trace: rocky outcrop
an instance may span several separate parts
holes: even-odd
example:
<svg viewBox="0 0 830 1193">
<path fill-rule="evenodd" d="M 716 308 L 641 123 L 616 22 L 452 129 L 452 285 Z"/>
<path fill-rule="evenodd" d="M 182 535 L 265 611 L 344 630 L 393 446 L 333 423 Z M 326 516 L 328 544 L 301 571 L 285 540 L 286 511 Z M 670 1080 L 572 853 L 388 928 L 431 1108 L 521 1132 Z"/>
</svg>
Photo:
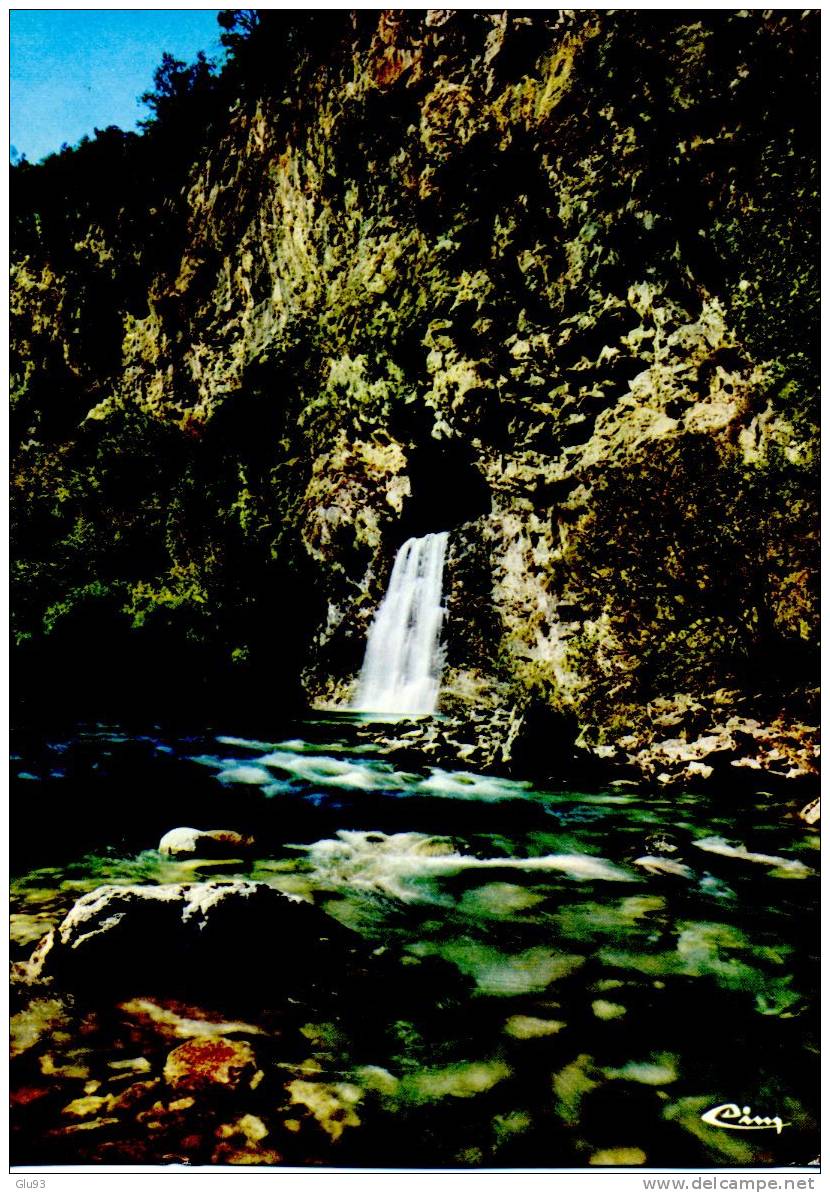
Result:
<svg viewBox="0 0 830 1193">
<path fill-rule="evenodd" d="M 81 897 L 58 926 L 44 937 L 27 963 L 18 966 L 18 977 L 28 983 L 60 981 L 61 985 L 133 988 L 151 974 L 155 988 L 178 988 L 207 975 L 213 989 L 238 982 L 241 966 L 251 987 L 267 976 L 268 983 L 301 983 L 337 957 L 341 959 L 357 947 L 353 935 L 296 897 L 284 894 L 263 883 L 236 881 L 152 886 L 102 886 Z M 303 965 L 276 964 L 273 953 L 278 940 L 281 948 L 295 947 Z"/>
<path fill-rule="evenodd" d="M 654 701 L 645 711 L 649 719 L 641 723 L 638 730 L 593 747 L 592 753 L 610 765 L 664 787 L 698 785 L 714 776 L 718 782 L 728 779 L 733 785 L 777 785 L 795 780 L 814 788 L 818 782 L 818 727 L 779 717 L 765 724 L 746 716 L 723 714 L 731 702 L 728 695 L 719 710 L 716 702 L 700 703 L 682 699 Z M 674 728 L 682 736 L 663 736 Z"/>
<path fill-rule="evenodd" d="M 816 14 L 812 12 L 555 12 L 333 12 L 283 78 L 253 76 L 195 153 L 185 190 L 168 198 L 182 231 L 140 283 L 122 286 L 124 225 L 77 228 L 72 247 L 29 236 L 14 262 L 18 644 L 35 700 L 43 674 L 84 663 L 94 692 L 109 658 L 140 695 L 156 700 L 160 662 L 188 688 L 238 697 L 261 681 L 312 700 L 346 699 L 396 548 L 407 534 L 450 528 L 447 711 L 496 709 L 494 725 L 523 722 L 516 748 L 553 740 L 609 755 L 660 781 L 697 782 L 711 762 L 710 736 L 764 771 L 811 771 L 816 633 Z M 115 296 L 91 353 L 92 293 Z M 266 12 L 253 35 L 264 55 L 282 27 Z M 646 710 L 664 701 L 679 718 L 663 729 Z"/>
</svg>

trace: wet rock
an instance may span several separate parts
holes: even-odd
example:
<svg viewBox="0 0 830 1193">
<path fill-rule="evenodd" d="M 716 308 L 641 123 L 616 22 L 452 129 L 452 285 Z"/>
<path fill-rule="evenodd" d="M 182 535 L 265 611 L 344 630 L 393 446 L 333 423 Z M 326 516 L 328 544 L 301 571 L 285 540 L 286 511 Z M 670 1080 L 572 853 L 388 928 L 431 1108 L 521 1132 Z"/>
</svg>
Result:
<svg viewBox="0 0 830 1193">
<path fill-rule="evenodd" d="M 678 852 L 679 848 L 674 835 L 668 832 L 662 831 L 648 835 L 645 841 L 646 851 L 649 855 L 653 854 L 670 856 Z"/>
<path fill-rule="evenodd" d="M 151 1065 L 147 1057 L 143 1057 L 127 1058 L 108 1062 L 108 1066 L 117 1076 L 130 1077 L 137 1074 L 147 1073 L 151 1071 Z"/>
<path fill-rule="evenodd" d="M 211 989 L 235 983 L 240 964 L 245 966 L 249 983 L 257 974 L 272 985 L 282 971 L 285 980 L 290 973 L 276 969 L 262 948 L 263 940 L 280 939 L 283 950 L 293 941 L 303 960 L 302 971 L 292 970 L 290 976 L 299 981 L 360 945 L 356 937 L 305 902 L 262 883 L 237 881 L 153 886 L 103 886 L 81 897 L 56 929 L 52 930 L 36 949 L 24 971 L 28 982 L 60 979 L 78 985 L 125 987 L 152 974 L 155 984 L 174 986 L 200 979 Z"/>
<path fill-rule="evenodd" d="M 56 1027 L 66 1022 L 66 1008 L 63 1002 L 55 998 L 45 999 L 38 998 L 29 1003 L 28 1007 L 12 1016 L 10 1022 L 11 1058 L 18 1056 L 34 1047 L 53 1032 Z"/>
<path fill-rule="evenodd" d="M 716 692 L 706 703 L 690 705 L 680 697 L 675 697 L 676 715 L 672 717 L 665 713 L 651 722 L 643 724 L 638 732 L 620 737 L 615 743 L 614 763 L 624 762 L 639 771 L 643 777 L 664 787 L 687 787 L 713 778 L 720 779 L 735 772 L 756 771 L 773 780 L 803 780 L 816 776 L 818 755 L 817 730 L 813 727 L 779 717 L 766 724 L 738 713 L 725 717 Z M 685 735 L 670 739 L 660 739 L 659 726 L 669 723 L 685 726 Z M 690 707 L 695 714 L 688 720 Z"/>
<path fill-rule="evenodd" d="M 247 854 L 254 844 L 254 839 L 231 830 L 221 829 L 203 830 L 187 827 L 181 827 L 169 831 L 162 838 L 158 847 L 159 853 L 176 858 L 235 858 Z"/>
<path fill-rule="evenodd" d="M 646 855 L 635 859 L 633 864 L 651 874 L 664 874 L 677 877 L 688 878 L 693 877 L 693 871 L 686 865 L 670 858 L 656 857 Z"/>
<path fill-rule="evenodd" d="M 807 877 L 815 872 L 799 860 L 749 851 L 745 845 L 734 846 L 719 837 L 712 837 L 695 841 L 694 846 L 707 853 L 768 867 L 781 873 L 797 877 Z"/>
<path fill-rule="evenodd" d="M 44 972 L 46 957 L 53 951 L 55 934 L 54 929 L 50 929 L 39 942 L 27 961 L 16 962 L 11 965 L 11 979 L 13 983 L 21 985 L 35 985 L 48 982 L 48 978 Z"/>
<path fill-rule="evenodd" d="M 79 1059 L 69 1059 L 68 1063 L 56 1064 L 53 1054 L 46 1053 L 39 1057 L 39 1065 L 41 1073 L 45 1076 L 68 1080 L 88 1081 L 91 1076 L 90 1066 Z"/>
<path fill-rule="evenodd" d="M 269 1135 L 269 1130 L 260 1117 L 249 1113 L 242 1116 L 234 1122 L 220 1125 L 215 1132 L 216 1136 L 221 1140 L 238 1139 L 242 1140 L 244 1144 L 253 1145 L 257 1144 Z"/>
<path fill-rule="evenodd" d="M 813 825 L 819 823 L 820 819 L 820 797 L 817 797 L 801 809 L 798 814 L 799 818 L 809 825 Z"/>
<path fill-rule="evenodd" d="M 49 1133 L 52 1136 L 68 1135 L 83 1132 L 95 1132 L 119 1125 L 120 1121 L 117 1117 L 108 1116 L 73 1123 Z"/>
<path fill-rule="evenodd" d="M 167 1058 L 164 1068 L 164 1078 L 174 1090 L 196 1092 L 208 1089 L 222 1088 L 234 1090 L 245 1084 L 249 1084 L 256 1071 L 256 1057 L 250 1046 L 246 1042 L 220 1037 L 190 1040 L 173 1050 Z"/>
<path fill-rule="evenodd" d="M 106 1096 L 86 1096 L 75 1099 L 69 1103 L 63 1108 L 62 1113 L 70 1118 L 85 1119 L 91 1117 L 100 1117 L 101 1113 L 111 1109 L 112 1099 Z"/>
<path fill-rule="evenodd" d="M 191 1095 L 181 1097 L 176 1097 L 166 1100 L 159 1099 L 146 1109 L 139 1112 L 136 1116 L 136 1122 L 143 1125 L 148 1131 L 162 1131 L 184 1126 L 187 1121 L 188 1114 L 197 1104 L 196 1098 Z"/>
<path fill-rule="evenodd" d="M 250 1145 L 241 1147 L 232 1143 L 223 1141 L 217 1145 L 211 1157 L 211 1163 L 218 1165 L 231 1165 L 235 1166 L 254 1165 L 276 1166 L 283 1163 L 284 1159 L 283 1155 L 279 1152 L 269 1148 L 260 1148 L 254 1145 Z"/>
<path fill-rule="evenodd" d="M 131 1022 L 151 1031 L 155 1035 L 167 1040 L 238 1035 L 263 1035 L 262 1029 L 254 1025 L 236 1021 L 227 1021 L 194 1007 L 188 1007 L 172 1001 L 162 1002 L 150 999 L 133 999 L 119 1004 L 119 1010 L 126 1014 Z"/>
<path fill-rule="evenodd" d="M 151 1098 L 157 1095 L 161 1082 L 158 1077 L 150 1080 L 135 1082 L 125 1088 L 118 1094 L 110 1097 L 109 1107 L 113 1111 L 119 1113 L 133 1112 Z"/>
</svg>

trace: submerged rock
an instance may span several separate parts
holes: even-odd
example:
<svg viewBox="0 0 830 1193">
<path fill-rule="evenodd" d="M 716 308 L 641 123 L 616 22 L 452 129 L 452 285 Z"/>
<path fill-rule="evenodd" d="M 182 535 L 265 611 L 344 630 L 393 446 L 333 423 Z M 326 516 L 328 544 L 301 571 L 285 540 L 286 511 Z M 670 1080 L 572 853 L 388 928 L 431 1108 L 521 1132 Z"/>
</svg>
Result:
<svg viewBox="0 0 830 1193">
<path fill-rule="evenodd" d="M 556 1034 L 563 1030 L 567 1025 L 561 1020 L 547 1019 L 524 1015 L 513 1015 L 505 1022 L 504 1031 L 509 1035 L 519 1040 L 535 1039 Z"/>
<path fill-rule="evenodd" d="M 591 1003 L 594 1015 L 601 1020 L 605 1021 L 609 1021 L 621 1018 L 627 1014 L 627 1008 L 621 1004 L 602 999 L 598 999 Z"/>
<path fill-rule="evenodd" d="M 511 1076 L 513 1070 L 499 1059 L 457 1063 L 442 1068 L 426 1069 L 407 1076 L 402 1083 L 402 1096 L 415 1102 L 439 1100 L 445 1098 L 471 1098 L 488 1091 L 499 1082 Z"/>
<path fill-rule="evenodd" d="M 686 865 L 676 860 L 648 855 L 634 859 L 633 864 L 652 874 L 663 874 L 690 879 L 693 875 L 693 871 Z"/>
</svg>

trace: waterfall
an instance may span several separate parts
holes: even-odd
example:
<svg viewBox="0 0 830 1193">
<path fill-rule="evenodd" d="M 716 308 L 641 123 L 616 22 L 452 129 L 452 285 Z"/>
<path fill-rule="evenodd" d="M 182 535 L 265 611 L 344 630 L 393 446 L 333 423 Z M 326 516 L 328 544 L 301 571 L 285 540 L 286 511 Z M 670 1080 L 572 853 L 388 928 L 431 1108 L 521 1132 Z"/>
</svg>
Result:
<svg viewBox="0 0 830 1193">
<path fill-rule="evenodd" d="M 441 532 L 407 540 L 397 553 L 387 592 L 370 628 L 357 694 L 353 707 L 358 710 L 386 713 L 428 714 L 434 712 L 438 697 L 443 659 L 440 638 L 444 610 L 441 604 L 443 570 L 447 533 Z"/>
</svg>

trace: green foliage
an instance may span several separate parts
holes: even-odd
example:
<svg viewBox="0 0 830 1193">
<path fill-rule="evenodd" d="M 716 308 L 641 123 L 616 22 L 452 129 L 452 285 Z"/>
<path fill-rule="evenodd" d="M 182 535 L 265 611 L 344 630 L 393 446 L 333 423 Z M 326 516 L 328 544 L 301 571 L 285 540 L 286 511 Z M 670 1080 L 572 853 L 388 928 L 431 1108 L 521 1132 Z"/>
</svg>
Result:
<svg viewBox="0 0 830 1193">
<path fill-rule="evenodd" d="M 656 696 L 682 692 L 702 693 L 724 685 L 778 696 L 805 679 L 814 663 L 818 619 L 816 583 L 817 531 L 813 486 L 817 478 L 778 449 L 759 465 L 745 466 L 739 450 L 706 437 L 688 437 L 656 447 L 637 463 L 593 478 L 589 513 L 572 540 L 566 563 L 584 625 L 572 641 L 571 659 L 587 682 L 592 720 L 602 720 L 616 705 L 643 703 Z"/>
<path fill-rule="evenodd" d="M 214 64 L 208 61 L 201 50 L 193 63 L 189 65 L 167 53 L 163 53 L 161 65 L 154 71 L 154 89 L 141 94 L 141 102 L 150 108 L 152 116 L 140 123 L 143 128 L 151 128 L 157 124 L 180 122 L 186 114 L 186 123 L 192 123 L 191 113 L 196 111 L 196 105 L 203 105 L 214 90 L 215 81 Z"/>
<path fill-rule="evenodd" d="M 243 52 L 247 41 L 259 25 L 259 13 L 255 10 L 244 9 L 236 10 L 226 10 L 219 11 L 217 18 L 218 23 L 223 31 L 220 37 L 221 43 L 231 56 L 235 56 Z"/>
</svg>

